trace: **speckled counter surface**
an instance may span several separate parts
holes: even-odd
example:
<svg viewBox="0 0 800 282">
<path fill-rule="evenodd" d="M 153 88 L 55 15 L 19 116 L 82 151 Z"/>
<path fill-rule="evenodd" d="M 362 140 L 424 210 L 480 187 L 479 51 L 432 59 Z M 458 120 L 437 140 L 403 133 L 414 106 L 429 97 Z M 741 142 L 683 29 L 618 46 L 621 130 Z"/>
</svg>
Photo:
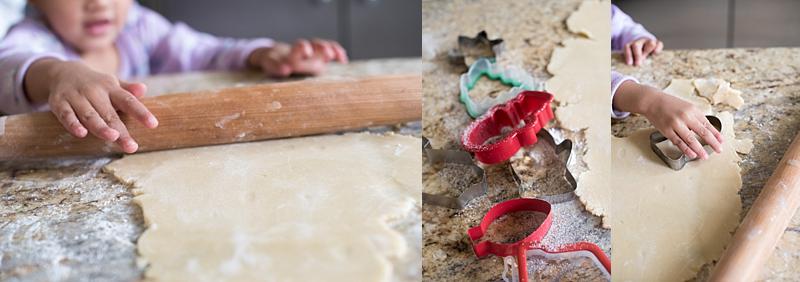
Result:
<svg viewBox="0 0 800 282">
<path fill-rule="evenodd" d="M 141 279 L 145 265 L 136 259 L 136 241 L 143 231 L 142 210 L 132 202 L 133 196 L 127 187 L 100 169 L 114 158 L 68 159 L 21 162 L 0 162 L 0 281 L 133 281 Z M 220 88 L 257 83 L 273 82 L 259 73 L 190 73 L 143 78 L 149 89 L 148 96 L 173 92 Z M 354 62 L 348 65 L 332 65 L 325 75 L 314 79 L 333 79 L 341 77 L 385 74 L 420 73 L 420 58 L 389 59 Z M 418 257 L 419 243 L 419 215 L 409 222 L 399 219 L 391 224 L 412 238 L 406 238 L 412 243 L 410 255 Z M 421 130 L 419 121 L 404 126 L 375 128 L 376 132 L 389 130 L 405 134 L 419 136 Z M 418 274 L 419 260 L 397 262 L 403 266 L 396 269 L 404 273 L 412 269 Z"/>
<path fill-rule="evenodd" d="M 448 61 L 447 52 L 456 47 L 458 35 L 473 36 L 482 30 L 486 30 L 490 39 L 499 37 L 505 39 L 505 51 L 496 59 L 502 64 L 512 64 L 522 68 L 540 79 L 548 78 L 545 68 L 554 49 L 565 39 L 576 36 L 567 31 L 565 20 L 580 5 L 581 1 L 516 1 L 473 0 L 469 1 L 423 1 L 423 135 L 429 138 L 434 148 L 460 149 L 459 140 L 460 133 L 471 121 L 458 98 L 458 78 L 465 70 L 451 65 Z M 502 258 L 490 257 L 478 260 L 473 253 L 466 231 L 469 227 L 477 225 L 482 217 L 492 204 L 527 194 L 518 190 L 506 165 L 495 165 L 486 169 L 489 186 L 488 195 L 478 198 L 463 210 L 457 211 L 423 204 L 423 281 L 502 281 L 503 263 Z M 574 200 L 554 205 L 554 224 L 545 240 L 559 243 L 581 240 L 592 241 L 608 252 L 610 251 L 610 231 L 600 227 L 600 220 L 586 211 L 580 201 Z M 429 187 L 433 181 L 440 181 L 432 167 L 423 166 L 423 187 Z M 577 148 L 572 151 L 581 157 L 580 134 L 565 132 L 563 136 L 578 141 Z M 565 183 L 553 182 L 554 174 L 543 173 L 542 178 L 535 180 L 566 187 Z M 488 82 L 493 88 L 486 92 L 508 89 L 496 83 Z M 580 170 L 576 165 L 569 168 Z M 544 166 L 542 170 L 552 169 Z"/>
<path fill-rule="evenodd" d="M 687 79 L 713 77 L 730 81 L 733 88 L 741 90 L 746 104 L 739 110 L 718 106 L 716 110 L 729 110 L 735 112 L 735 129 L 737 138 L 751 138 L 755 144 L 749 155 L 744 155 L 741 163 L 743 183 L 740 193 L 743 205 L 743 218 L 800 128 L 800 48 L 770 48 L 766 49 L 733 49 L 665 51 L 649 60 L 641 67 L 625 66 L 618 54 L 613 56 L 613 69 L 635 77 L 645 83 L 664 89 L 672 78 L 683 78 Z M 769 261 L 762 278 L 769 281 L 800 281 L 800 213 L 796 213 L 789 228 L 785 232 L 775 252 Z M 624 136 L 637 129 L 651 126 L 642 116 L 633 116 L 627 119 L 613 123 L 612 130 L 616 136 Z M 706 280 L 709 268 L 708 264 L 698 276 L 697 280 Z"/>
</svg>

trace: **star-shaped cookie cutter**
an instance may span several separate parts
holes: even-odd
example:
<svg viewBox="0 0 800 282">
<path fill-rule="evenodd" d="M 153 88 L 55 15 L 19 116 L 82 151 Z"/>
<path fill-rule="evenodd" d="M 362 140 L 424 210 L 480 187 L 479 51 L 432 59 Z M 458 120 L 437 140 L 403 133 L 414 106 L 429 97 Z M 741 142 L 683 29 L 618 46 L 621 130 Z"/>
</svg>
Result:
<svg viewBox="0 0 800 282">
<path fill-rule="evenodd" d="M 523 91 L 516 97 L 508 101 L 504 104 L 498 105 L 489 110 L 485 115 L 474 121 L 465 129 L 461 137 L 461 142 L 466 151 L 473 153 L 478 161 L 487 164 L 495 164 L 507 160 L 517 152 L 520 148 L 532 145 L 537 142 L 537 134 L 554 116 L 551 106 L 553 95 L 549 93 L 540 91 Z"/>
<path fill-rule="evenodd" d="M 525 90 L 543 90 L 543 83 L 538 82 L 530 75 L 522 69 L 509 67 L 505 68 L 497 64 L 486 58 L 480 58 L 471 65 L 468 72 L 461 75 L 459 84 L 460 92 L 460 101 L 465 105 L 467 112 L 472 118 L 476 118 L 480 116 L 493 106 L 504 103 L 515 97 L 521 92 Z M 476 103 L 470 98 L 469 93 L 483 76 L 495 80 L 512 87 L 511 89 L 494 98 L 487 97 L 480 103 Z"/>
<path fill-rule="evenodd" d="M 489 39 L 486 31 L 481 31 L 474 37 L 470 37 L 462 35 L 458 37 L 458 48 L 449 52 L 448 56 L 451 62 L 452 63 L 465 68 L 469 66 L 472 61 L 481 58 L 495 58 L 503 51 L 504 47 L 503 39 Z"/>
<path fill-rule="evenodd" d="M 656 145 L 669 140 L 663 134 L 658 131 L 651 133 L 649 140 L 650 140 L 650 146 L 653 152 L 668 166 L 674 170 L 680 170 L 689 162 L 697 160 L 697 158 L 692 159 L 688 158 L 682 151 L 676 159 L 669 156 Z M 722 132 L 722 125 L 720 120 L 715 116 L 709 115 L 705 117 L 711 124 L 714 127 L 720 132 Z M 708 145 L 703 143 L 703 147 L 707 154 L 711 154 L 714 150 Z"/>
<path fill-rule="evenodd" d="M 553 204 L 565 202 L 575 198 L 574 192 L 577 188 L 577 182 L 568 167 L 572 156 L 572 152 L 573 142 L 567 138 L 560 143 L 556 143 L 554 138 L 547 129 L 542 129 L 537 135 L 539 142 L 536 144 L 542 144 L 541 140 L 547 145 L 553 148 L 554 151 L 564 165 L 563 168 L 563 172 L 560 176 L 570 185 L 570 191 L 560 194 L 536 196 Z M 523 184 L 521 178 L 515 169 L 513 165 L 509 164 L 509 168 L 513 178 L 518 187 L 521 189 Z M 522 191 L 520 191 L 521 196 Z"/>
<path fill-rule="evenodd" d="M 473 251 L 478 258 L 483 258 L 491 254 L 502 257 L 513 256 L 517 258 L 518 272 L 519 281 L 528 281 L 528 270 L 526 266 L 529 250 L 540 250 L 550 254 L 564 253 L 589 252 L 600 264 L 600 268 L 604 270 L 610 275 L 611 269 L 611 262 L 605 253 L 595 244 L 588 242 L 579 242 L 551 248 L 540 243 L 552 225 L 551 204 L 545 200 L 529 198 L 518 198 L 499 203 L 490 208 L 478 226 L 470 228 L 467 232 L 473 247 Z M 486 240 L 482 240 L 492 223 L 502 216 L 519 211 L 531 211 L 544 213 L 546 216 L 542 223 L 531 233 L 522 240 L 511 243 L 499 243 Z"/>
<path fill-rule="evenodd" d="M 433 149 L 428 139 L 423 136 L 423 152 L 425 153 L 430 164 L 443 163 L 453 163 L 466 165 L 478 175 L 479 182 L 473 184 L 468 187 L 457 198 L 436 194 L 422 193 L 422 199 L 423 203 L 433 205 L 459 210 L 464 208 L 471 200 L 486 194 L 488 186 L 484 169 L 476 165 L 473 160 L 471 155 L 465 151 L 457 150 Z"/>
</svg>

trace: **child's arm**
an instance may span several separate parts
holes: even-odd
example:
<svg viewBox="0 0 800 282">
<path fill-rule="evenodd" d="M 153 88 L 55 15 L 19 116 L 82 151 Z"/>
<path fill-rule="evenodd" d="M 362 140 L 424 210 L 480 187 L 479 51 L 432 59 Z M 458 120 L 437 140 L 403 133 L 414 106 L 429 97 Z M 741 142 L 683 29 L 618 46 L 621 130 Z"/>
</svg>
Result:
<svg viewBox="0 0 800 282">
<path fill-rule="evenodd" d="M 638 66 L 651 54 L 658 54 L 663 48 L 663 43 L 641 25 L 633 21 L 633 19 L 614 5 L 612 5 L 611 30 L 611 36 L 612 40 L 611 44 L 612 50 L 620 50 L 624 51 L 626 64 Z"/>
<path fill-rule="evenodd" d="M 144 95 L 145 89 L 143 84 L 128 84 L 117 80 L 113 76 L 95 72 L 82 63 L 63 61 L 64 56 L 57 38 L 42 25 L 32 21 L 24 21 L 13 28 L 0 43 L 0 111 L 4 114 L 15 114 L 50 109 L 68 132 L 80 139 L 90 133 L 106 141 L 115 141 L 128 153 L 136 151 L 138 146 L 128 133 L 124 124 L 120 121 L 115 109 L 128 113 L 149 127 L 156 127 L 157 121 L 137 99 Z"/>
<path fill-rule="evenodd" d="M 653 125 L 657 129 L 686 155 L 691 158 L 699 157 L 707 160 L 707 154 L 700 143 L 695 137 L 695 133 L 699 136 L 717 152 L 721 152 L 722 134 L 710 124 L 703 113 L 689 102 L 679 98 L 662 92 L 656 88 L 638 83 L 632 79 L 620 83 L 614 95 L 612 103 L 614 108 L 624 111 L 643 114 Z"/>
</svg>

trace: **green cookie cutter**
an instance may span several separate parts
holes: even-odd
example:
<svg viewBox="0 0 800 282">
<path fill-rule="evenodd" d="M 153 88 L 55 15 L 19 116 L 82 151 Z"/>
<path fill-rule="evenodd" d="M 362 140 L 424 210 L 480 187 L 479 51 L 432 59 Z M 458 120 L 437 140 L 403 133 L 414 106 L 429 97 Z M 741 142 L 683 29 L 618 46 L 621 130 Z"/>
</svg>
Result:
<svg viewBox="0 0 800 282">
<path fill-rule="evenodd" d="M 467 73 L 462 74 L 460 78 L 460 100 L 465 106 L 469 115 L 474 119 L 482 115 L 490 108 L 496 105 L 501 104 L 515 97 L 521 92 L 527 90 L 531 90 L 535 91 L 544 89 L 544 83 L 538 81 L 522 69 L 516 68 L 504 68 L 487 58 L 480 58 L 471 65 Z M 495 98 L 488 98 L 480 103 L 476 103 L 470 98 L 469 93 L 477 83 L 482 75 L 492 80 L 496 80 L 513 88 Z"/>
</svg>

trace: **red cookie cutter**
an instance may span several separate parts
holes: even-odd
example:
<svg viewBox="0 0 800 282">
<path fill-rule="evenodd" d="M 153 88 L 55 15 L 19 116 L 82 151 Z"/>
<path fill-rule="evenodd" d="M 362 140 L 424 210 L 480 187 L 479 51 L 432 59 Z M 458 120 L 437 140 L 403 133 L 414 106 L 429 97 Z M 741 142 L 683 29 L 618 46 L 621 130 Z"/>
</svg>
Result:
<svg viewBox="0 0 800 282">
<path fill-rule="evenodd" d="M 479 225 L 468 230 L 468 234 L 473 245 L 473 250 L 478 258 L 483 258 L 491 254 L 504 257 L 513 256 L 517 257 L 518 273 L 520 281 L 528 281 L 527 260 L 527 250 L 538 249 L 551 254 L 587 251 L 594 255 L 608 273 L 612 273 L 610 260 L 604 252 L 597 245 L 587 242 L 580 242 L 559 246 L 554 249 L 550 249 L 542 245 L 541 241 L 548 231 L 552 223 L 550 203 L 542 200 L 530 198 L 518 198 L 499 203 L 490 208 Z M 497 243 L 489 241 L 480 241 L 492 222 L 504 215 L 520 211 L 534 211 L 547 214 L 541 225 L 529 235 L 520 241 L 512 243 Z"/>
<path fill-rule="evenodd" d="M 466 151 L 474 153 L 477 160 L 487 164 L 495 164 L 507 160 L 517 152 L 520 148 L 532 145 L 537 142 L 537 134 L 554 116 L 551 106 L 553 95 L 547 92 L 535 91 L 523 91 L 519 95 L 503 104 L 493 107 L 484 115 L 469 125 L 462 135 L 461 142 Z M 490 139 L 502 136 L 504 129 L 512 130 L 499 140 L 486 144 Z"/>
</svg>

